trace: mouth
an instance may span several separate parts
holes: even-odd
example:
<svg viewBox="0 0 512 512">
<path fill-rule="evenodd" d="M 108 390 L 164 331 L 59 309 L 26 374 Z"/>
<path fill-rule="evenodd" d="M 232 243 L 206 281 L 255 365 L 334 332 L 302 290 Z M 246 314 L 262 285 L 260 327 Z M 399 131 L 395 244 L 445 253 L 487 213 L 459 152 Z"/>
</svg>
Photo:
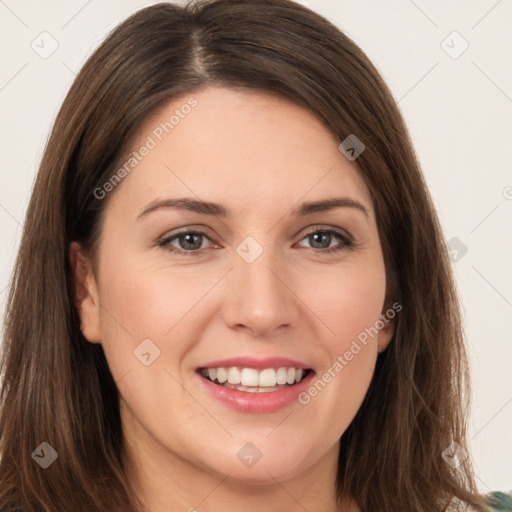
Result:
<svg viewBox="0 0 512 512">
<path fill-rule="evenodd" d="M 220 387 L 247 393 L 270 393 L 294 387 L 308 377 L 314 370 L 307 368 L 298 368 L 294 366 L 288 366 L 272 367 L 260 369 L 249 367 L 225 366 L 219 366 L 217 367 L 201 367 L 197 369 L 197 373 L 203 378 Z"/>
<path fill-rule="evenodd" d="M 196 373 L 205 392 L 217 402 L 236 411 L 244 413 L 273 413 L 298 403 L 298 397 L 310 386 L 315 374 L 315 370 L 298 360 L 278 356 L 261 358 L 242 356 L 206 362 L 196 369 Z"/>
</svg>

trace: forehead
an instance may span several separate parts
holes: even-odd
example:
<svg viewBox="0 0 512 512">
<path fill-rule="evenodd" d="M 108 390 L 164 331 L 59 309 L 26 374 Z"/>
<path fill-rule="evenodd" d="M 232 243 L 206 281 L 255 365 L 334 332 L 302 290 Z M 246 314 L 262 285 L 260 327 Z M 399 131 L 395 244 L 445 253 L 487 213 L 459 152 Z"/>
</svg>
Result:
<svg viewBox="0 0 512 512">
<path fill-rule="evenodd" d="M 184 95 L 162 106 L 142 123 L 121 165 L 129 161 L 127 176 L 118 188 L 116 194 L 137 203 L 147 202 L 158 197 L 184 195 L 193 195 L 206 200 L 227 202 L 236 210 L 254 206 L 260 209 L 282 207 L 286 203 L 295 204 L 304 196 L 311 200 L 337 195 L 347 195 L 365 202 L 371 211 L 370 195 L 355 165 L 344 157 L 338 149 L 339 141 L 314 114 L 285 99 L 260 92 L 211 87 L 201 91 Z"/>
</svg>

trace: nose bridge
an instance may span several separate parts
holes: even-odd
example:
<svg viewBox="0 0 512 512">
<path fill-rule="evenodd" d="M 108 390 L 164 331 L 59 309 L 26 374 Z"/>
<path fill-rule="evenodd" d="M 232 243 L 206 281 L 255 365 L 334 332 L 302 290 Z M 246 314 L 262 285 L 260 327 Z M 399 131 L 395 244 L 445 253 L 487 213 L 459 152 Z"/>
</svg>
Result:
<svg viewBox="0 0 512 512">
<path fill-rule="evenodd" d="M 234 267 L 229 277 L 230 281 L 229 286 L 231 297 L 228 301 L 226 321 L 233 327 L 238 326 L 246 326 L 259 335 L 270 335 L 272 331 L 284 325 L 293 325 L 298 317 L 297 306 L 293 298 L 294 296 L 285 284 L 287 280 L 282 260 L 273 248 L 265 247 L 252 237 L 248 237 L 236 247 L 234 262 Z"/>
</svg>

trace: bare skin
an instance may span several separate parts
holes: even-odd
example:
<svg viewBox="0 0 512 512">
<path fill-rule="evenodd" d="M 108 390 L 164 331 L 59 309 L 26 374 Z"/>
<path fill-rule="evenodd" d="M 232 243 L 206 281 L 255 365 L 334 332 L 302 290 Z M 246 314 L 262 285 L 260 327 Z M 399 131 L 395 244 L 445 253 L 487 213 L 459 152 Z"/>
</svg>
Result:
<svg viewBox="0 0 512 512">
<path fill-rule="evenodd" d="M 121 395 L 120 406 L 130 475 L 148 511 L 297 511 L 312 510 L 358 512 L 360 508 L 346 497 L 341 509 L 336 504 L 335 487 L 339 440 L 359 408 L 370 383 L 378 353 L 386 348 L 394 331 L 391 320 L 336 372 L 332 364 L 349 351 L 355 338 L 389 309 L 383 257 L 371 197 L 356 168 L 338 149 L 339 143 L 314 115 L 284 100 L 257 93 L 210 87 L 167 104 L 143 123 L 132 149 L 140 148 L 150 135 L 158 143 L 108 196 L 96 269 L 77 243 L 70 246 L 84 336 L 92 343 L 101 343 Z M 334 378 L 306 404 L 295 402 L 273 413 L 247 413 L 232 409 L 207 393 L 196 371 L 203 363 L 235 356 L 288 357 L 305 363 L 320 377 L 330 369 Z M 146 207 L 155 200 L 184 197 L 223 204 L 233 216 L 224 218 L 164 206 L 140 216 Z M 295 217 L 293 212 L 301 203 L 346 197 L 363 207 L 345 206 Z M 160 141 L 155 138 L 154 130 L 193 95 L 198 104 Z M 146 367 L 133 353 L 145 338 L 158 347 L 161 355 Z M 250 235 L 263 252 L 250 264 L 235 250 Z M 241 463 L 236 453 L 250 441 L 263 455 L 251 468 Z M 205 233 L 193 239 L 171 236 L 184 227 Z M 336 228 L 345 238 L 324 233 Z"/>
</svg>

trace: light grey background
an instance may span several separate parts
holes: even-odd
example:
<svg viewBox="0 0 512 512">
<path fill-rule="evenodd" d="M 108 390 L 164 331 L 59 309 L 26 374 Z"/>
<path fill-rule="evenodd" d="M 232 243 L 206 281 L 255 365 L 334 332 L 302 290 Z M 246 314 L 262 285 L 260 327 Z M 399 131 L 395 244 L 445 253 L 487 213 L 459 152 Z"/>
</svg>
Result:
<svg viewBox="0 0 512 512">
<path fill-rule="evenodd" d="M 301 2 L 327 17 L 354 39 L 374 62 L 391 88 L 407 122 L 451 248 L 464 312 L 466 335 L 472 365 L 474 397 L 470 434 L 479 487 L 483 490 L 509 490 L 512 486 L 512 349 L 509 320 L 512 316 L 512 171 L 512 0 L 470 0 L 462 1 L 392 0 L 384 2 L 376 0 L 319 0 Z M 156 3 L 131 0 L 54 0 L 42 2 L 34 0 L 0 0 L 0 184 L 0 305 L 3 312 L 9 278 L 20 239 L 24 217 L 35 175 L 52 122 L 75 75 L 88 55 L 119 22 L 139 8 Z M 57 43 L 54 53 L 47 55 Z"/>
</svg>

